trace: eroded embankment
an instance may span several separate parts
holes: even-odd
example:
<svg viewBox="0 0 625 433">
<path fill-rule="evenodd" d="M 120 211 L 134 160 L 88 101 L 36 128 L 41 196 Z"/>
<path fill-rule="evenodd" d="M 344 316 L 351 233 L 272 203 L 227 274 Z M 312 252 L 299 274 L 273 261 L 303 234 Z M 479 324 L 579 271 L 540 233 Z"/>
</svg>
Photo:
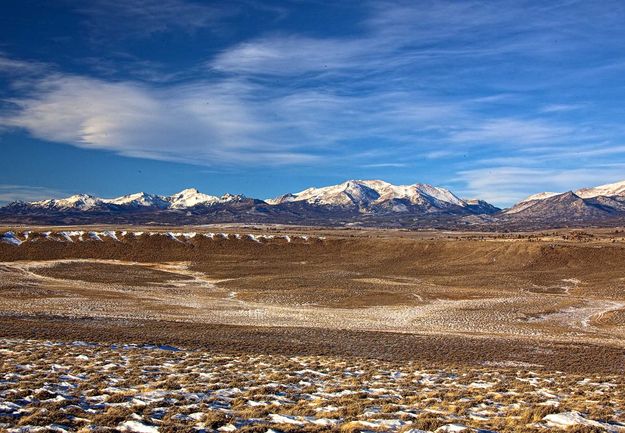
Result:
<svg viewBox="0 0 625 433">
<path fill-rule="evenodd" d="M 213 232 L 121 231 L 65 231 L 61 230 L 36 232 L 15 230 L 0 233 L 0 260 L 38 260 L 68 258 L 103 258 L 148 261 L 174 261 L 198 259 L 217 253 L 232 253 L 250 257 L 265 256 L 272 258 L 288 257 L 292 254 L 304 254 L 313 258 L 318 255 L 339 255 L 355 264 L 369 260 L 371 267 L 392 266 L 392 270 L 403 273 L 411 268 L 416 270 L 454 268 L 460 270 L 477 267 L 481 269 L 549 271 L 564 268 L 584 272 L 608 271 L 625 264 L 625 248 L 621 245 L 582 243 L 533 242 L 523 239 L 517 241 L 441 240 L 419 240 L 403 238 L 380 238 L 376 237 L 338 238 L 319 236 L 270 233 L 266 234 Z"/>
</svg>

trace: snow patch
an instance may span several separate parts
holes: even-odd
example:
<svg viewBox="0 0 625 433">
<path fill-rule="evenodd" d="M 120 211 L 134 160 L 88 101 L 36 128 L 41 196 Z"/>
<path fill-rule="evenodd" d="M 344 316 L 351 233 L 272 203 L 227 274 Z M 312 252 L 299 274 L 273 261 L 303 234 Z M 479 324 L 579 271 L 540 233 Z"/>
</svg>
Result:
<svg viewBox="0 0 625 433">
<path fill-rule="evenodd" d="M 24 242 L 22 241 L 16 237 L 15 233 L 11 231 L 8 232 L 5 232 L 0 239 L 0 241 L 10 244 L 18 246 L 22 244 Z"/>
<path fill-rule="evenodd" d="M 468 427 L 461 424 L 450 424 L 442 426 L 435 430 L 436 433 L 450 433 L 463 432 L 469 430 L 469 428 Z"/>
<path fill-rule="evenodd" d="M 158 433 L 159 431 L 157 427 L 148 425 L 138 421 L 126 421 L 118 426 L 119 430 L 124 432 L 145 433 Z"/>
</svg>

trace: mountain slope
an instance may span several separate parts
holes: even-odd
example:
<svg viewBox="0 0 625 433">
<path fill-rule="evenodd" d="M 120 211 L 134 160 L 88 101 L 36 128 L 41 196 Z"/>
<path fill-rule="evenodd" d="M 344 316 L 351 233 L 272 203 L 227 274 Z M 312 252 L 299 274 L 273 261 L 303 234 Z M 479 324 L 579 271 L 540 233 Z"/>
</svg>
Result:
<svg viewBox="0 0 625 433">
<path fill-rule="evenodd" d="M 601 208 L 592 204 L 570 191 L 562 194 L 555 195 L 542 199 L 522 202 L 503 213 L 507 215 L 512 215 L 516 218 L 533 219 L 544 219 L 542 220 L 556 219 L 560 221 L 591 220 L 608 215 L 609 211 Z"/>
</svg>

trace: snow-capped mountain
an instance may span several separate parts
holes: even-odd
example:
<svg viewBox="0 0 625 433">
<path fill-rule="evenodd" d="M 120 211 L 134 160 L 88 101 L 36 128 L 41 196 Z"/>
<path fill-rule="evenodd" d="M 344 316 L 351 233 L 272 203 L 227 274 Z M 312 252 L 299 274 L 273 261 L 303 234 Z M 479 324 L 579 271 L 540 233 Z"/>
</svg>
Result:
<svg viewBox="0 0 625 433">
<path fill-rule="evenodd" d="M 464 200 L 446 189 L 425 184 L 395 185 L 379 180 L 351 180 L 340 184 L 319 188 L 310 188 L 295 194 L 288 194 L 265 201 L 238 195 L 226 194 L 220 197 L 202 193 L 192 187 L 169 196 L 156 195 L 142 192 L 114 198 L 100 198 L 88 195 L 77 195 L 61 199 L 44 200 L 30 203 L 16 202 L 0 208 L 0 221 L 37 222 L 44 224 L 97 223 L 128 223 L 199 224 L 221 222 L 248 222 L 331 225 L 344 224 L 358 224 L 399 226 L 420 224 L 427 225 L 429 221 L 445 221 L 463 216 L 491 215 L 500 210 L 482 200 Z"/>
<path fill-rule="evenodd" d="M 535 229 L 568 226 L 601 225 L 613 226 L 625 224 L 625 181 L 563 193 L 547 192 L 532 195 L 503 211 L 484 201 L 463 199 L 446 189 L 425 184 L 396 185 L 380 180 L 350 180 L 337 185 L 310 188 L 263 201 L 239 195 L 226 194 L 221 197 L 205 194 L 192 187 L 169 196 L 150 194 L 142 192 L 114 198 L 102 198 L 81 194 L 59 199 L 52 199 L 33 202 L 15 202 L 0 208 L 0 222 L 27 224 L 80 224 L 84 223 L 169 224 L 246 223 L 332 225 L 365 225 L 372 226 L 477 229 L 489 230 L 503 228 Z"/>
<path fill-rule="evenodd" d="M 227 194 L 221 197 L 204 194 L 192 187 L 170 196 L 164 196 L 142 192 L 131 194 L 109 199 L 96 197 L 84 194 L 80 194 L 60 199 L 51 199 L 25 203 L 30 207 L 44 209 L 88 211 L 94 211 L 118 208 L 141 209 L 186 209 L 201 205 L 208 206 L 215 204 L 231 202 L 242 198 L 242 196 Z"/>
<path fill-rule="evenodd" d="M 501 209 L 498 208 L 489 203 L 484 200 L 476 199 L 467 199 L 465 201 L 470 209 L 476 214 L 486 214 L 490 215 L 499 212 Z"/>
<path fill-rule="evenodd" d="M 582 188 L 572 192 L 577 196 L 584 199 L 597 197 L 601 196 L 605 197 L 620 196 L 625 196 L 625 181 L 621 181 L 615 183 L 607 184 L 594 187 Z M 520 201 L 514 207 L 518 206 L 519 204 L 526 203 L 538 200 L 543 200 L 564 193 L 552 192 L 543 192 L 531 195 Z"/>
<path fill-rule="evenodd" d="M 425 184 L 395 185 L 379 180 L 350 180 L 340 184 L 319 188 L 310 188 L 296 194 L 288 194 L 261 202 L 271 206 L 275 206 L 302 203 L 319 208 L 340 208 L 344 211 L 401 213 L 418 211 L 427 212 L 472 213 L 493 213 L 497 209 L 482 201 L 465 201 L 446 189 Z M 67 198 L 46 200 L 22 204 L 33 208 L 62 210 L 89 211 L 109 210 L 118 208 L 139 209 L 156 209 L 181 210 L 245 200 L 245 196 L 226 194 L 220 197 L 205 194 L 192 187 L 170 196 L 163 196 L 141 192 L 108 199 L 85 195 L 75 195 Z"/>
<path fill-rule="evenodd" d="M 359 206 L 370 203 L 379 197 L 379 193 L 374 189 L 373 184 L 377 181 L 348 181 L 341 184 L 319 188 L 310 188 L 295 194 L 289 193 L 273 199 L 264 200 L 268 203 L 274 205 L 290 202 L 304 201 L 310 204 L 332 206 Z"/>
<path fill-rule="evenodd" d="M 446 210 L 466 210 L 470 212 L 472 204 L 459 198 L 450 191 L 446 189 L 425 184 L 401 185 L 395 185 L 379 180 L 350 180 L 340 184 L 318 188 L 310 188 L 300 192 L 287 194 L 265 201 L 270 204 L 277 205 L 288 203 L 303 202 L 310 205 L 349 208 L 357 209 L 361 212 L 389 211 L 394 212 L 409 212 L 416 209 L 431 212 Z"/>
<path fill-rule="evenodd" d="M 519 202 L 510 208 L 503 211 L 502 216 L 506 218 L 513 218 L 520 221 L 541 221 L 543 225 L 547 224 L 563 224 L 578 223 L 596 224 L 605 221 L 612 221 L 616 223 L 625 216 L 625 181 L 561 193 L 545 192 L 532 195 Z"/>
</svg>

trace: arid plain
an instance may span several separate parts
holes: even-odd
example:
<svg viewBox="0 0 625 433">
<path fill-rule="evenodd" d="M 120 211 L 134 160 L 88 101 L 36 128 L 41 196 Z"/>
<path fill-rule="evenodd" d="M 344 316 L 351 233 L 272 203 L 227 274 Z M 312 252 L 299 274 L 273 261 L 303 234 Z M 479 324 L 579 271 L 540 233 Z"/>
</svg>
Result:
<svg viewBox="0 0 625 433">
<path fill-rule="evenodd" d="M 515 404 L 540 409 L 538 415 L 494 411 L 480 420 L 464 386 L 449 385 L 462 396 L 438 395 L 438 403 L 427 405 L 413 386 L 385 382 L 384 386 L 417 395 L 409 402 L 402 393 L 401 403 L 362 396 L 361 411 L 323 418 L 333 421 L 316 423 L 307 418 L 322 410 L 281 411 L 270 402 L 271 410 L 244 417 L 231 401 L 212 415 L 224 421 L 212 427 L 263 432 L 278 423 L 281 431 L 325 430 L 426 431 L 462 425 L 466 430 L 488 428 L 497 431 L 529 431 L 553 428 L 621 431 L 624 427 L 621 375 L 625 372 L 625 235 L 621 230 L 562 230 L 554 232 L 493 234 L 227 226 L 171 228 L 72 227 L 5 228 L 0 250 L 0 333 L 7 356 L 1 370 L 8 375 L 20 356 L 42 359 L 53 343 L 56 352 L 67 345 L 80 356 L 121 356 L 110 351 L 111 345 L 132 345 L 132 355 L 144 350 L 150 356 L 181 358 L 180 350 L 199 351 L 208 357 L 225 357 L 241 364 L 249 374 L 259 374 L 252 361 L 258 357 L 268 363 L 322 363 L 337 382 L 345 377 L 332 366 L 346 364 L 365 371 L 419 371 L 453 377 L 469 374 L 473 381 L 495 384 L 487 375 L 500 374 L 497 384 L 532 378 L 556 381 L 561 373 L 570 397 L 586 388 L 573 384 L 599 380 L 621 391 L 604 391 L 615 398 L 608 406 L 604 398 L 570 400 L 550 392 L 519 398 Z M 393 412 L 415 409 L 414 415 L 389 417 L 402 422 L 378 423 L 384 405 L 401 404 Z M 32 408 L 19 415 L 14 411 L 4 419 L 7 429 L 24 426 Z M 180 428 L 212 430 L 199 414 L 196 420 L 179 417 Z M 133 431 L 131 410 L 109 428 Z M 145 416 L 136 422 L 166 431 L 162 418 Z M 83 414 L 84 421 L 69 424 L 66 429 L 90 426 L 94 417 Z M 370 386 L 358 376 L 347 389 Z M 291 376 L 287 382 L 304 380 L 287 368 L 281 374 Z M 0 400 L 15 403 L 6 385 Z M 431 424 L 415 422 L 425 416 L 436 419 Z M 313 397 L 292 398 L 299 406 Z M 468 398 L 459 410 L 457 399 Z M 245 407 L 258 407 L 253 403 L 238 402 Z M 159 347 L 177 348 L 162 353 Z M 272 416 L 286 416 L 272 423 Z M 93 413 L 111 409 L 105 405 Z M 76 340 L 93 346 L 75 345 Z M 514 421 L 501 422 L 502 415 Z"/>
</svg>

